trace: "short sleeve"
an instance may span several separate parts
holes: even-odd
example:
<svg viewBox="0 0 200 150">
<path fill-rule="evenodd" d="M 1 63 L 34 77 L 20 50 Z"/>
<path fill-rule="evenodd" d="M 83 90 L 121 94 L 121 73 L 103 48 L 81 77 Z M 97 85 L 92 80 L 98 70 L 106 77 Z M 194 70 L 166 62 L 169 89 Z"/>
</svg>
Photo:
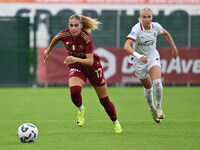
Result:
<svg viewBox="0 0 200 150">
<path fill-rule="evenodd" d="M 93 42 L 91 40 L 90 42 L 85 44 L 85 54 L 93 53 Z"/>
<path fill-rule="evenodd" d="M 158 34 L 163 34 L 163 28 L 159 23 L 155 23 L 154 26 Z"/>
<path fill-rule="evenodd" d="M 58 40 L 62 40 L 59 38 L 59 34 L 57 34 L 56 37 Z"/>
<path fill-rule="evenodd" d="M 67 30 L 63 30 L 58 33 L 57 36 L 58 41 L 59 40 L 63 40 L 65 37 L 70 36 L 70 33 L 68 29 Z"/>
<path fill-rule="evenodd" d="M 93 42 L 91 37 L 89 33 L 83 29 L 82 30 L 81 37 L 83 42 L 84 40 L 84 44 L 85 54 L 93 53 Z"/>
<path fill-rule="evenodd" d="M 135 41 L 137 39 L 138 31 L 136 27 L 137 26 L 134 26 L 129 34 L 126 38 L 127 39 L 131 39 Z"/>
</svg>

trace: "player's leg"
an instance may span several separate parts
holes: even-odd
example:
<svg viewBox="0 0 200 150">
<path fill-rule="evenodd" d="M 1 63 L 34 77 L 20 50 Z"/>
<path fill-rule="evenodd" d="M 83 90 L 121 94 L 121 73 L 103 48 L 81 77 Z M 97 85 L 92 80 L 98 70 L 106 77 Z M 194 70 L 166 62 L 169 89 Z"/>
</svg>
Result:
<svg viewBox="0 0 200 150">
<path fill-rule="evenodd" d="M 160 120 L 158 116 L 157 110 L 155 109 L 153 97 L 153 90 L 151 80 L 149 76 L 148 77 L 144 79 L 140 79 L 140 80 L 144 87 L 144 94 L 150 110 L 152 112 L 152 116 L 155 121 L 155 122 L 160 123 Z"/>
<path fill-rule="evenodd" d="M 163 95 L 163 88 L 161 80 L 161 67 L 157 65 L 154 65 L 149 71 L 149 73 L 151 77 L 153 83 L 154 91 L 155 98 L 156 102 L 156 107 L 158 114 L 159 118 L 162 119 L 164 118 L 164 114 L 161 108 L 161 104 Z"/>
<path fill-rule="evenodd" d="M 151 110 L 152 116 L 153 118 L 156 123 L 160 123 L 160 120 L 157 114 L 157 112 L 154 105 L 153 94 L 152 84 L 151 79 L 149 75 L 148 69 L 149 63 L 149 62 L 146 64 L 136 64 L 135 67 L 135 75 L 139 78 L 141 82 L 144 87 L 144 94 L 147 102 L 149 106 L 150 112 Z"/>
<path fill-rule="evenodd" d="M 84 117 L 85 109 L 82 103 L 82 99 L 81 92 L 83 86 L 85 85 L 86 79 L 83 75 L 82 73 L 74 73 L 73 76 L 70 76 L 69 81 L 69 85 L 71 97 L 72 101 L 74 104 L 78 109 L 77 121 L 77 125 L 81 127 L 82 126 L 83 126 L 85 121 Z"/>
<path fill-rule="evenodd" d="M 117 117 L 115 107 L 114 105 L 110 100 L 108 96 L 107 91 L 106 85 L 104 85 L 99 87 L 95 86 L 94 87 L 94 88 L 99 98 L 101 105 L 102 105 L 109 116 L 110 118 L 113 122 L 117 120 Z"/>
<path fill-rule="evenodd" d="M 99 98 L 101 104 L 104 108 L 106 112 L 112 121 L 113 123 L 114 129 L 116 133 L 121 133 L 122 131 L 121 125 L 120 124 L 117 118 L 116 110 L 114 105 L 110 100 L 108 96 L 107 89 L 106 85 L 102 85 L 104 86 L 94 86 L 94 88 Z"/>
<path fill-rule="evenodd" d="M 147 68 L 148 64 L 139 64 L 139 63 L 135 65 L 135 74 L 140 80 L 144 88 L 144 95 L 148 104 L 150 111 L 153 112 L 155 111 L 153 96 L 153 91 L 151 79 L 148 72 Z"/>
<path fill-rule="evenodd" d="M 122 131 L 121 127 L 117 119 L 117 117 L 115 107 L 113 103 L 110 100 L 108 96 L 106 84 L 103 70 L 99 60 L 99 62 L 98 65 L 94 65 L 94 66 L 96 69 L 95 70 L 90 72 L 88 78 L 90 82 L 94 88 L 97 94 L 100 101 L 100 102 L 104 108 L 106 112 L 112 121 L 114 126 L 115 132 L 117 133 L 121 133 Z"/>
<path fill-rule="evenodd" d="M 155 109 L 153 97 L 153 90 L 151 81 L 149 76 L 145 79 L 140 79 L 141 82 L 144 87 L 144 95 L 148 104 L 150 110 L 152 113 Z"/>
</svg>

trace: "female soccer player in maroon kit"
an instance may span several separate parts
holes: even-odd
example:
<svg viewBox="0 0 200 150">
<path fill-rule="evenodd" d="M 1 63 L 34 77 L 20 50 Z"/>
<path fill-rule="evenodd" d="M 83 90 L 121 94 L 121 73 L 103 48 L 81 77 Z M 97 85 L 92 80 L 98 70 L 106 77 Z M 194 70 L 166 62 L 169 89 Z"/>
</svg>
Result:
<svg viewBox="0 0 200 150">
<path fill-rule="evenodd" d="M 44 61 L 47 60 L 53 47 L 61 41 L 64 43 L 69 55 L 64 61 L 64 64 L 67 64 L 69 67 L 69 85 L 71 96 L 72 101 L 78 109 L 78 113 L 77 122 L 78 126 L 83 126 L 85 121 L 84 117 L 85 109 L 82 103 L 82 99 L 81 92 L 82 88 L 85 84 L 87 79 L 88 79 L 95 90 L 102 105 L 112 121 L 114 129 L 116 133 L 121 133 L 122 129 L 118 121 L 114 104 L 109 100 L 105 79 L 99 56 L 93 52 L 93 44 L 91 36 L 88 32 L 98 29 L 100 22 L 95 19 L 81 15 L 74 14 L 70 17 L 68 25 L 69 29 L 63 30 L 61 31 L 54 37 L 49 46 L 44 52 Z"/>
</svg>

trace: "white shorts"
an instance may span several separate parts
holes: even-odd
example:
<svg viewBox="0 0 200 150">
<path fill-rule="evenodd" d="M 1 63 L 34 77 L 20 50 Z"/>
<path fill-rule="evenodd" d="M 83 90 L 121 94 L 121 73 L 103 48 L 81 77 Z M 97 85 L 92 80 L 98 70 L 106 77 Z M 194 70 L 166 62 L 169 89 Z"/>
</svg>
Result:
<svg viewBox="0 0 200 150">
<path fill-rule="evenodd" d="M 135 61 L 134 64 L 135 74 L 139 79 L 143 79 L 147 78 L 149 74 L 149 71 L 153 66 L 157 65 L 161 67 L 160 60 L 160 58 L 155 58 L 153 59 L 147 61 L 149 62 L 145 63 L 144 63 L 139 60 Z"/>
</svg>

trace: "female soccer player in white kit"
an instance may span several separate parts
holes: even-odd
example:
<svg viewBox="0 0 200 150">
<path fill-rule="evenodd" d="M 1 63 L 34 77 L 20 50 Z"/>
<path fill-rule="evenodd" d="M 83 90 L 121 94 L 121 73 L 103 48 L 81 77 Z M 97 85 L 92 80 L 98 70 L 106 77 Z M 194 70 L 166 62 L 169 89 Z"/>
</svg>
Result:
<svg viewBox="0 0 200 150">
<path fill-rule="evenodd" d="M 161 73 L 160 56 L 156 48 L 157 35 L 162 34 L 171 46 L 172 48 L 172 57 L 176 59 L 178 55 L 178 51 L 176 47 L 170 34 L 164 29 L 162 27 L 159 23 L 155 22 L 152 22 L 152 11 L 147 7 L 146 7 L 141 10 L 140 15 L 139 22 L 134 26 L 133 27 L 130 33 L 127 37 L 127 40 L 124 46 L 125 51 L 129 53 L 131 61 L 134 65 L 135 71 L 136 76 L 139 78 L 144 87 L 144 94 L 155 122 L 160 123 L 162 118 L 164 118 L 164 114 L 161 108 L 161 104 L 163 92 L 163 88 L 161 80 Z M 153 90 L 154 88 L 154 93 L 156 105 L 156 108 L 154 105 L 153 94 Z"/>
</svg>

